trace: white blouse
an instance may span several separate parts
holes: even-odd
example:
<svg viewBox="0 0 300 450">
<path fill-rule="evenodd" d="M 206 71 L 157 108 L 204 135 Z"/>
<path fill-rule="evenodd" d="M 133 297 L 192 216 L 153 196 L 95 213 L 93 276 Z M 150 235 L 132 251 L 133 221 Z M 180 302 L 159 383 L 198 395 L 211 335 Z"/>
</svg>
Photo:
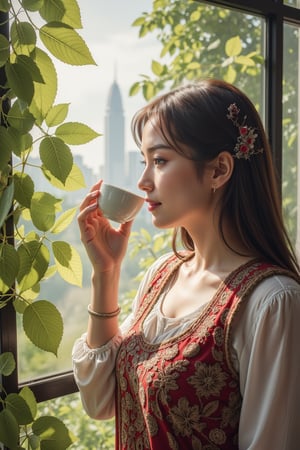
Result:
<svg viewBox="0 0 300 450">
<path fill-rule="evenodd" d="M 239 450 L 300 450 L 300 444 L 300 285 L 291 278 L 281 275 L 276 275 L 263 280 L 253 291 L 247 302 L 243 302 L 233 327 L 232 356 L 240 376 L 240 390 L 243 397 L 239 430 Z M 122 324 L 117 335 L 105 345 L 97 349 L 90 349 L 86 342 L 86 334 L 82 335 L 74 344 L 72 357 L 75 380 L 79 388 L 84 408 L 92 418 L 105 419 L 114 416 L 115 360 L 122 338 L 132 323 L 139 301 L 144 294 L 153 275 L 162 262 L 170 255 L 166 255 L 153 264 L 145 276 L 139 288 L 133 307 L 133 312 Z M 185 317 L 169 318 L 162 314 L 161 307 L 163 294 L 145 321 L 143 331 L 147 340 L 156 343 L 171 338 L 189 326 L 205 305 Z"/>
</svg>

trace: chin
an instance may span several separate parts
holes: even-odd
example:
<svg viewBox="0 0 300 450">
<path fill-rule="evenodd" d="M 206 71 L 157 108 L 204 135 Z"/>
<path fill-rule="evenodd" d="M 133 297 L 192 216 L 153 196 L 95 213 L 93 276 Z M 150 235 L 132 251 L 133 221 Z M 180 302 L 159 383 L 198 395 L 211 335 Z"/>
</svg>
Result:
<svg viewBox="0 0 300 450">
<path fill-rule="evenodd" d="M 154 216 L 152 216 L 152 224 L 156 227 L 160 229 L 168 229 L 173 228 L 176 226 L 173 222 L 160 219 Z"/>
</svg>

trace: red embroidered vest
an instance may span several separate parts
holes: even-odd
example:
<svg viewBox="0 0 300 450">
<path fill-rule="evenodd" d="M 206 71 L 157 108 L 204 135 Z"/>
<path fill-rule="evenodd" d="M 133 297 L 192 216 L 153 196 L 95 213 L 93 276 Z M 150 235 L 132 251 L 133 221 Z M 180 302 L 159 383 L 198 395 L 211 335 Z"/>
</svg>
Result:
<svg viewBox="0 0 300 450">
<path fill-rule="evenodd" d="M 168 450 L 231 450 L 238 449 L 238 431 L 241 403 L 238 375 L 233 367 L 229 351 L 230 343 L 231 323 L 240 303 L 261 279 L 284 270 L 259 262 L 247 263 L 229 275 L 219 288 L 214 297 L 193 322 L 190 327 L 180 335 L 159 344 L 152 344 L 145 339 L 142 330 L 143 321 L 159 297 L 170 277 L 182 262 L 173 256 L 161 268 L 151 282 L 148 292 L 143 299 L 133 327 L 124 338 L 117 359 L 116 428 L 117 426 L 116 449 L 123 450 Z"/>
</svg>

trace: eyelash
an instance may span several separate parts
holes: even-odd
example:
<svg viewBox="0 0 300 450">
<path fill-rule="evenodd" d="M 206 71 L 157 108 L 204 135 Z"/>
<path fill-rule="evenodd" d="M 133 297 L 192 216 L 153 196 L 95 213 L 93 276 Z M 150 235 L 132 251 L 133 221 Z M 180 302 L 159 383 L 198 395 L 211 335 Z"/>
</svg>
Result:
<svg viewBox="0 0 300 450">
<path fill-rule="evenodd" d="M 162 165 L 166 163 L 166 160 L 165 159 L 160 157 L 155 157 L 157 158 L 153 158 L 153 162 L 155 166 L 157 166 Z M 142 165 L 146 165 L 146 161 L 144 160 L 142 160 L 140 161 Z"/>
</svg>

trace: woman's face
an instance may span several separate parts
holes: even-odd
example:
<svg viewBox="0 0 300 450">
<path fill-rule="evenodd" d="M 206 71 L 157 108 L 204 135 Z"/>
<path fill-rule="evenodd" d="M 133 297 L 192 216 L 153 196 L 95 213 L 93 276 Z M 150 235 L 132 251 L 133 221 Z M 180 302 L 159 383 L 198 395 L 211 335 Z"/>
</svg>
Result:
<svg viewBox="0 0 300 450">
<path fill-rule="evenodd" d="M 205 224 L 212 209 L 213 170 L 209 167 L 205 168 L 201 177 L 197 174 L 194 162 L 186 158 L 174 150 L 164 139 L 157 128 L 148 120 L 143 130 L 141 151 L 144 159 L 145 168 L 138 183 L 139 188 L 144 191 L 148 208 L 152 215 L 153 224 L 159 228 L 180 227 L 184 227 L 188 229 L 194 224 L 199 227 L 201 223 Z"/>
</svg>

